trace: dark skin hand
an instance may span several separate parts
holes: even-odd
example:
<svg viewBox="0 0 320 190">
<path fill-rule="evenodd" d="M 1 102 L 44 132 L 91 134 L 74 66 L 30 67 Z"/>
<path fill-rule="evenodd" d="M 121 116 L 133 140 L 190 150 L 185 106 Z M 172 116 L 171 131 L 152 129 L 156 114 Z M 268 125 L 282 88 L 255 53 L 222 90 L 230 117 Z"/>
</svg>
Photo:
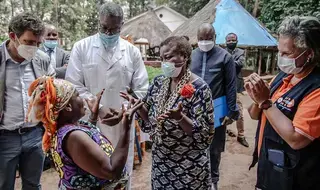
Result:
<svg viewBox="0 0 320 190">
<path fill-rule="evenodd" d="M 101 124 L 102 123 L 109 126 L 114 126 L 118 124 L 122 119 L 122 118 L 124 111 L 122 110 L 118 111 L 112 108 L 110 108 L 102 107 L 100 111 L 99 112 L 99 116 L 101 120 Z"/>
<path fill-rule="evenodd" d="M 104 88 L 102 91 L 97 94 L 95 99 L 90 99 L 92 100 L 86 99 L 86 102 L 91 113 L 90 117 L 89 118 L 94 121 L 98 119 L 99 107 L 100 101 L 103 94 L 105 90 Z"/>
<path fill-rule="evenodd" d="M 192 123 L 191 119 L 186 116 L 186 115 L 182 113 L 183 107 L 182 108 L 182 103 L 179 103 L 177 108 L 169 110 L 168 112 L 158 117 L 158 121 L 169 119 L 173 119 L 179 121 L 180 121 L 179 124 L 186 133 L 190 136 L 192 136 L 193 123 Z M 147 108 L 143 105 L 137 112 L 141 118 L 145 121 L 149 121 L 148 112 Z M 125 92 L 121 92 L 120 95 L 123 98 L 132 103 L 136 102 L 140 101 L 131 95 L 130 94 Z"/>
<path fill-rule="evenodd" d="M 126 100 L 131 104 L 134 104 L 139 101 L 139 99 L 134 97 L 137 97 L 132 90 L 128 87 L 127 88 L 127 92 L 120 92 L 120 97 L 124 98 Z M 141 118 L 145 121 L 149 121 L 148 115 L 148 111 L 143 102 L 142 101 L 142 105 L 141 107 L 137 112 Z"/>
<path fill-rule="evenodd" d="M 126 111 L 123 106 L 124 113 L 122 117 L 123 126 L 117 147 L 115 149 L 110 158 L 106 154 L 99 145 L 92 140 L 85 132 L 77 130 L 70 133 L 66 139 L 66 152 L 71 158 L 79 167 L 93 175 L 102 179 L 106 179 L 110 180 L 117 179 L 121 176 L 122 172 L 127 160 L 129 144 L 130 136 L 130 129 L 132 121 L 130 115 L 134 114 L 135 110 L 140 109 L 142 105 L 141 103 L 137 103 L 132 107 L 128 107 Z"/>
<path fill-rule="evenodd" d="M 180 102 L 177 107 L 178 108 L 171 109 L 167 112 L 165 114 L 161 115 L 157 118 L 159 122 L 160 121 L 163 121 L 168 119 L 172 119 L 177 121 L 180 127 L 190 136 L 192 136 L 193 132 L 192 133 L 193 128 L 193 124 L 191 119 L 187 117 L 183 112 L 182 114 L 183 107 L 181 102 Z"/>
<path fill-rule="evenodd" d="M 119 123 L 122 119 L 123 113 L 125 112 L 121 111 L 119 112 L 114 109 L 110 108 L 103 109 L 99 111 L 99 106 L 101 98 L 105 90 L 104 88 L 102 91 L 97 94 L 95 99 L 91 99 L 91 100 L 86 99 L 87 104 L 91 112 L 91 114 L 89 118 L 91 123 L 94 122 L 93 124 L 95 124 L 95 122 L 98 118 L 99 115 L 102 123 L 110 126 L 113 126 Z"/>
</svg>

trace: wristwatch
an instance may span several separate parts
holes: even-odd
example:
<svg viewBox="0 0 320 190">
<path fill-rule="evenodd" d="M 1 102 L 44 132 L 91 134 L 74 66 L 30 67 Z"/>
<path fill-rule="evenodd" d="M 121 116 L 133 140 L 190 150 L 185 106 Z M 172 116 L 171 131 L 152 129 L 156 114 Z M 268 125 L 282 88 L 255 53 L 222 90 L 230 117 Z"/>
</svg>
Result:
<svg viewBox="0 0 320 190">
<path fill-rule="evenodd" d="M 268 110 L 271 106 L 272 108 L 273 103 L 271 99 L 267 99 L 269 100 L 266 100 L 259 104 L 259 108 L 263 110 Z"/>
</svg>

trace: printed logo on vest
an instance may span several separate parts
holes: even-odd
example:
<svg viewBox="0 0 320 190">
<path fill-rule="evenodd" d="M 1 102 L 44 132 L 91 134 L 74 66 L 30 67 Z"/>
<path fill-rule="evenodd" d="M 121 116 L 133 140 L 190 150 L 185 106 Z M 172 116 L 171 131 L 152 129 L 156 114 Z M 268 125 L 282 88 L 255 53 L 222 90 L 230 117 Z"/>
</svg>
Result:
<svg viewBox="0 0 320 190">
<path fill-rule="evenodd" d="M 282 97 L 277 100 L 278 106 L 280 106 L 280 107 L 289 111 L 292 111 L 293 106 L 294 108 L 295 103 L 294 99 L 293 99 L 289 97 Z"/>
</svg>

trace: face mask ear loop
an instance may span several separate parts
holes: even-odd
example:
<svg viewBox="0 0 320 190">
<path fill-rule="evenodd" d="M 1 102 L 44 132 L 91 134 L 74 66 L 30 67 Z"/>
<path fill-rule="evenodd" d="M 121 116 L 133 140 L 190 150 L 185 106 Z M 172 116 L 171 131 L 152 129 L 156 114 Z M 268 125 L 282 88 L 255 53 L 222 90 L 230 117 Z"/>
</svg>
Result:
<svg viewBox="0 0 320 190">
<path fill-rule="evenodd" d="M 19 45 L 15 48 L 19 48 L 17 47 L 21 45 L 21 44 L 17 35 L 15 33 L 15 38 L 17 39 L 15 39 L 18 43 Z"/>
<path fill-rule="evenodd" d="M 296 60 L 298 59 L 308 50 L 305 50 L 305 51 L 300 54 L 300 55 L 295 58 L 295 66 L 297 69 Z M 301 67 L 304 67 L 308 62 L 309 61 L 305 62 L 303 66 Z"/>
<path fill-rule="evenodd" d="M 295 60 L 299 59 L 307 50 L 305 50 L 305 51 L 300 54 L 300 55 L 295 58 Z"/>
</svg>

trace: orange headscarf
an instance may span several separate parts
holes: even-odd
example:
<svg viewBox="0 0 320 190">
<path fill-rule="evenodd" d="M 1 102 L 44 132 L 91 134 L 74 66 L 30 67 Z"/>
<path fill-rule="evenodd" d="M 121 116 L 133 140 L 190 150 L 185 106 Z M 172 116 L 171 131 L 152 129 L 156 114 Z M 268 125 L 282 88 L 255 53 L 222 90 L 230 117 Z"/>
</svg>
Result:
<svg viewBox="0 0 320 190">
<path fill-rule="evenodd" d="M 60 111 L 64 109 L 67 104 L 75 91 L 75 87 L 69 82 L 61 79 L 55 79 L 51 77 L 42 77 L 35 80 L 30 86 L 28 90 L 28 94 L 31 98 L 29 104 L 28 112 L 27 117 L 27 121 L 33 123 L 42 122 L 45 128 L 45 133 L 43 137 L 43 149 L 46 153 L 49 149 L 51 144 L 51 139 L 55 134 L 57 130 L 57 125 L 56 121 L 58 117 Z"/>
</svg>

